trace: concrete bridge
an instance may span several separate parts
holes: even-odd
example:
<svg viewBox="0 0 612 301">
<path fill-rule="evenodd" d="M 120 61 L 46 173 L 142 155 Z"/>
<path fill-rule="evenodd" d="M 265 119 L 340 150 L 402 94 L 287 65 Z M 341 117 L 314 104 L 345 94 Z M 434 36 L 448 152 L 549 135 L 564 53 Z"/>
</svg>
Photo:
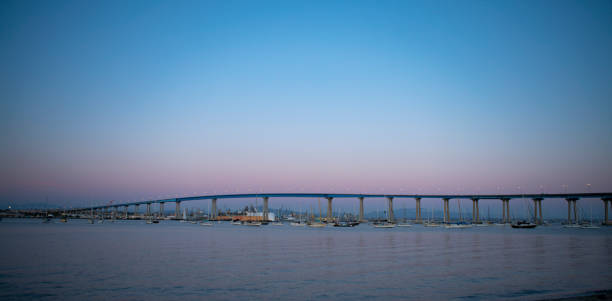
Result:
<svg viewBox="0 0 612 301">
<path fill-rule="evenodd" d="M 416 200 L 416 223 L 422 222 L 421 205 L 421 199 L 441 199 L 443 203 L 444 222 L 448 223 L 450 219 L 449 201 L 453 199 L 467 199 L 472 201 L 472 221 L 480 224 L 479 205 L 479 200 L 490 199 L 500 200 L 502 204 L 502 223 L 510 223 L 510 201 L 514 199 L 531 199 L 534 203 L 534 219 L 539 224 L 543 222 L 542 201 L 548 199 L 566 199 L 568 206 L 567 223 L 577 222 L 577 209 L 576 204 L 578 200 L 586 198 L 601 198 L 604 204 L 604 224 L 610 224 L 608 209 L 612 203 L 612 193 L 528 194 L 475 194 L 453 195 L 385 194 L 350 194 L 318 193 L 260 193 L 258 194 L 235 194 L 195 196 L 165 199 L 87 207 L 76 209 L 78 213 L 89 213 L 94 210 L 97 214 L 100 210 L 107 213 L 109 209 L 114 209 L 114 214 L 118 214 L 119 208 L 123 208 L 126 219 L 129 207 L 134 205 L 134 212 L 138 214 L 140 205 L 146 206 L 146 216 L 151 216 L 151 204 L 159 204 L 159 215 L 164 217 L 164 203 L 175 203 L 177 218 L 180 212 L 180 206 L 182 202 L 201 200 L 211 200 L 211 208 L 212 217 L 216 218 L 218 213 L 217 206 L 217 200 L 241 198 L 263 198 L 263 214 L 266 219 L 268 215 L 269 198 L 323 198 L 327 200 L 327 221 L 332 221 L 332 200 L 338 198 L 355 198 L 359 200 L 359 219 L 364 221 L 364 200 L 368 198 L 386 198 L 388 203 L 388 222 L 394 222 L 393 205 L 394 199 L 407 198 Z"/>
</svg>

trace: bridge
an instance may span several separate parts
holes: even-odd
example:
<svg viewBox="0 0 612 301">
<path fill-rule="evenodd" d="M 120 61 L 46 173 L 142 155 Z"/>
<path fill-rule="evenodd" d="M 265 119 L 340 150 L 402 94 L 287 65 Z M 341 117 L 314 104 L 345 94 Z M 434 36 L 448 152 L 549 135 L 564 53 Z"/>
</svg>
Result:
<svg viewBox="0 0 612 301">
<path fill-rule="evenodd" d="M 217 200 L 243 198 L 263 198 L 263 216 L 266 220 L 268 216 L 268 204 L 270 198 L 323 198 L 327 200 L 327 221 L 332 221 L 332 200 L 338 198 L 355 198 L 359 200 L 359 220 L 364 221 L 364 199 L 369 198 L 386 198 L 388 203 L 388 221 L 394 223 L 393 200 L 403 198 L 415 199 L 416 205 L 416 223 L 422 223 L 421 204 L 421 199 L 443 199 L 443 214 L 445 223 L 450 222 L 449 207 L 449 201 L 453 199 L 465 199 L 472 200 L 472 221 L 480 224 L 479 205 L 479 200 L 490 199 L 500 200 L 502 204 L 502 223 L 510 223 L 510 200 L 515 199 L 531 199 L 534 203 L 534 218 L 537 224 L 543 223 L 542 201 L 546 199 L 566 199 L 568 206 L 567 223 L 577 222 L 577 213 L 576 202 L 581 199 L 590 198 L 601 198 L 604 204 L 604 225 L 612 224 L 609 220 L 608 208 L 612 202 L 612 193 L 579 193 L 547 194 L 459 194 L 454 195 L 446 194 L 348 194 L 322 193 L 259 193 L 257 194 L 234 194 L 194 196 L 164 199 L 86 207 L 75 209 L 76 213 L 84 213 L 102 210 L 106 212 L 113 208 L 116 215 L 120 207 L 123 207 L 126 218 L 129 206 L 134 206 L 134 212 L 139 212 L 139 205 L 146 205 L 146 216 L 151 217 L 151 204 L 159 204 L 160 216 L 164 216 L 164 203 L 175 203 L 177 219 L 180 211 L 181 202 L 200 200 L 211 200 L 211 211 L 213 219 L 217 218 L 218 213 L 217 206 Z"/>
</svg>

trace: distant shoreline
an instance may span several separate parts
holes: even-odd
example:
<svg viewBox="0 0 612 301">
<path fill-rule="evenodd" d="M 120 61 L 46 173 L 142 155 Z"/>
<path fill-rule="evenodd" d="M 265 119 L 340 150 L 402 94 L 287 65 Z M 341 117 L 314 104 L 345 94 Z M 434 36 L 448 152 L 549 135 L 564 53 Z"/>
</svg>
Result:
<svg viewBox="0 0 612 301">
<path fill-rule="evenodd" d="M 612 290 L 604 290 L 600 291 L 588 292 L 580 296 L 565 297 L 559 298 L 545 299 L 541 299 L 538 301 L 583 301 L 606 300 L 612 300 Z"/>
</svg>

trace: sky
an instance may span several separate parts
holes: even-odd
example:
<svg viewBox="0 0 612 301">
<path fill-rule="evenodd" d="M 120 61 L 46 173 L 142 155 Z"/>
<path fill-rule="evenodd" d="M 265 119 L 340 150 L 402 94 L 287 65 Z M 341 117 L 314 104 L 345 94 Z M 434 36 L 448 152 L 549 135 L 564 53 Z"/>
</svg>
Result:
<svg viewBox="0 0 612 301">
<path fill-rule="evenodd" d="M 279 192 L 441 193 L 612 192 L 612 1 L 62 1 L 19 1 L 0 2 L 0 205 L 49 202 L 66 206 L 218 193 Z M 603 211 L 600 199 L 595 209 Z M 564 201 L 555 208 L 562 212 Z"/>
</svg>

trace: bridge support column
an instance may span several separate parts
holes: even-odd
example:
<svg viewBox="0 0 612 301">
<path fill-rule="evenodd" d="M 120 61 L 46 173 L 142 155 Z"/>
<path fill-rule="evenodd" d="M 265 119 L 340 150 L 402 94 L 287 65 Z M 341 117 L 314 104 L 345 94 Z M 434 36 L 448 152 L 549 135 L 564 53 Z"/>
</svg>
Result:
<svg viewBox="0 0 612 301">
<path fill-rule="evenodd" d="M 116 219 L 118 216 L 118 206 L 114 206 L 113 219 Z"/>
<path fill-rule="evenodd" d="M 541 203 L 542 198 L 535 198 L 533 199 L 534 203 L 534 212 L 533 219 L 536 224 L 542 224 L 542 220 Z"/>
<path fill-rule="evenodd" d="M 509 205 L 509 198 L 503 198 L 502 201 L 502 216 L 503 214 L 502 222 L 505 223 L 511 223 L 510 216 L 509 210 L 510 212 Z"/>
<path fill-rule="evenodd" d="M 151 215 L 151 203 L 147 203 L 146 206 L 146 217 L 150 217 Z"/>
<path fill-rule="evenodd" d="M 124 208 L 124 219 L 126 219 L 127 221 L 128 217 L 128 210 L 129 206 L 127 205 L 125 205 Z"/>
<path fill-rule="evenodd" d="M 443 214 L 444 222 L 445 224 L 450 222 L 449 207 L 449 200 L 448 198 L 444 198 L 443 201 Z"/>
<path fill-rule="evenodd" d="M 538 201 L 539 213 L 539 217 L 538 224 L 543 224 L 543 220 L 542 205 L 542 200 L 540 200 Z"/>
<path fill-rule="evenodd" d="M 176 201 L 175 214 L 175 219 L 182 219 L 180 215 L 180 203 L 181 203 L 180 201 Z"/>
<path fill-rule="evenodd" d="M 388 221 L 389 223 L 393 223 L 394 221 L 393 204 L 393 197 L 387 197 L 388 201 Z"/>
<path fill-rule="evenodd" d="M 134 216 L 139 216 L 139 204 L 136 204 L 134 210 Z"/>
<path fill-rule="evenodd" d="M 502 223 L 506 223 L 506 209 L 505 202 L 506 201 L 502 200 Z"/>
<path fill-rule="evenodd" d="M 479 224 L 480 223 L 479 208 L 479 199 L 475 198 L 472 199 L 473 203 L 473 211 L 472 222 L 475 223 Z"/>
<path fill-rule="evenodd" d="M 415 198 L 416 202 L 416 219 L 415 223 L 419 224 L 422 223 L 421 210 L 421 198 Z"/>
<path fill-rule="evenodd" d="M 161 202 L 159 204 L 159 216 L 160 218 L 164 218 L 164 204 L 165 203 Z"/>
<path fill-rule="evenodd" d="M 332 197 L 327 197 L 328 204 L 327 209 L 327 213 L 326 222 L 329 223 L 331 222 L 333 217 L 332 216 Z"/>
<path fill-rule="evenodd" d="M 566 199 L 568 205 L 567 216 L 567 223 L 570 224 L 571 224 L 571 201 L 570 199 Z"/>
<path fill-rule="evenodd" d="M 364 197 L 359 197 L 359 222 L 363 222 L 364 220 L 364 204 L 363 206 Z M 605 207 L 607 208 L 607 206 Z M 607 209 L 606 210 L 607 213 Z"/>
<path fill-rule="evenodd" d="M 263 197 L 263 221 L 268 222 L 269 211 L 268 206 L 269 201 L 269 197 Z"/>
<path fill-rule="evenodd" d="M 510 209 L 509 204 L 510 199 L 506 199 L 506 211 L 507 217 L 506 219 L 508 223 L 511 223 Z"/>
<path fill-rule="evenodd" d="M 608 211 L 609 203 L 610 203 L 612 199 L 603 198 L 602 200 L 603 200 L 605 208 L 604 211 L 604 219 L 603 223 L 604 225 L 608 225 L 610 224 L 609 219 L 609 215 Z"/>
<path fill-rule="evenodd" d="M 214 197 L 211 201 L 211 212 L 209 212 L 209 220 L 212 216 L 213 219 L 216 219 L 217 215 L 217 199 L 215 198 Z"/>
<path fill-rule="evenodd" d="M 577 214 L 576 201 L 579 199 L 577 198 L 566 198 L 566 200 L 568 203 L 568 224 L 577 223 Z M 572 212 L 573 214 L 573 221 L 572 218 Z M 573 209 L 572 211 L 572 207 L 573 205 Z"/>
<path fill-rule="evenodd" d="M 533 204 L 534 202 L 533 208 L 534 206 L 533 216 L 532 220 L 536 223 L 538 223 L 538 199 L 533 199 Z"/>
</svg>

